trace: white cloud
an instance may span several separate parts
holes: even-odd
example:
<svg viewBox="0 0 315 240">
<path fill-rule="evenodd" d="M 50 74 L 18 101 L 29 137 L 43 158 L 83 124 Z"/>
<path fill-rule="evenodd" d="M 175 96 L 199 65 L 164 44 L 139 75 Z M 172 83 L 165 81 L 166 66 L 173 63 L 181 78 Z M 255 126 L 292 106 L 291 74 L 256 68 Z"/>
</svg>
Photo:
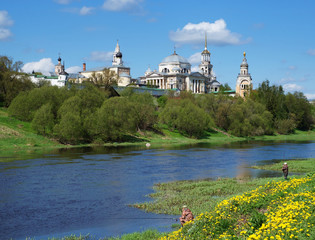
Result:
<svg viewBox="0 0 315 240">
<path fill-rule="evenodd" d="M 0 41 L 9 39 L 12 35 L 11 31 L 8 29 L 4 28 L 0 28 Z"/>
<path fill-rule="evenodd" d="M 87 15 L 91 14 L 93 9 L 95 8 L 91 7 L 88 7 L 84 6 L 80 9 L 79 14 L 82 15 Z"/>
<path fill-rule="evenodd" d="M 194 64 L 200 63 L 201 61 L 201 54 L 202 53 L 198 52 L 192 55 L 188 58 L 189 63 Z"/>
<path fill-rule="evenodd" d="M 312 100 L 314 100 L 315 98 L 315 93 L 310 94 L 306 93 L 303 95 L 305 95 L 307 99 Z"/>
<path fill-rule="evenodd" d="M 144 0 L 105 0 L 104 5 L 103 3 L 103 7 L 105 10 L 112 11 L 120 11 L 131 10 L 131 9 L 139 7 L 139 4 Z"/>
<path fill-rule="evenodd" d="M 31 62 L 24 64 L 24 66 L 22 68 L 23 72 L 30 73 L 34 70 L 36 72 L 40 72 L 46 75 L 49 75 L 49 72 L 53 72 L 55 66 L 51 58 L 44 58 L 37 62 Z"/>
<path fill-rule="evenodd" d="M 14 22 L 14 21 L 10 19 L 10 16 L 9 16 L 7 11 L 0 11 L 0 25 L 1 27 L 5 27 L 12 26 Z"/>
<path fill-rule="evenodd" d="M 65 71 L 68 73 L 77 73 L 84 70 L 83 69 L 83 68 L 79 66 L 74 66 L 67 68 Z"/>
<path fill-rule="evenodd" d="M 0 41 L 8 40 L 12 35 L 11 31 L 6 27 L 9 27 L 13 25 L 14 21 L 12 20 L 11 19 L 7 11 L 0 11 Z"/>
<path fill-rule="evenodd" d="M 301 91 L 302 89 L 302 87 L 296 84 L 292 83 L 293 84 L 287 83 L 289 84 L 285 84 L 284 83 L 283 88 L 286 92 L 290 92 Z"/>
<path fill-rule="evenodd" d="M 112 60 L 113 52 L 106 52 L 98 51 L 95 51 L 91 52 L 89 57 L 85 58 L 90 61 L 103 62 L 107 62 Z"/>
<path fill-rule="evenodd" d="M 309 49 L 307 52 L 308 55 L 315 56 L 315 49 Z"/>
<path fill-rule="evenodd" d="M 207 39 L 209 44 L 216 45 L 235 45 L 247 43 L 251 40 L 249 39 L 245 41 L 241 40 L 241 35 L 237 33 L 233 33 L 228 29 L 224 19 L 218 19 L 214 23 L 206 22 L 202 22 L 195 24 L 189 23 L 182 28 L 184 29 L 177 29 L 175 32 L 173 31 L 170 32 L 170 38 L 171 40 L 180 44 L 199 44 L 204 43 L 205 37 L 205 33 L 207 33 Z"/>
</svg>

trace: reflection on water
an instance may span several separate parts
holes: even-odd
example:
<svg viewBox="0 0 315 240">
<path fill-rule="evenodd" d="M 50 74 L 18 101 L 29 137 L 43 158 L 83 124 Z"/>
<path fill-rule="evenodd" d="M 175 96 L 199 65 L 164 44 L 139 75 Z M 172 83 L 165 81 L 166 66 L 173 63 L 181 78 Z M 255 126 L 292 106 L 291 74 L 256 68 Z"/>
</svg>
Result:
<svg viewBox="0 0 315 240">
<path fill-rule="evenodd" d="M 202 144 L 160 148 L 131 147 L 91 148 L 60 149 L 45 155 L 35 155 L 24 160 L 4 162 L 0 162 L 0 182 L 1 186 L 0 197 L 0 239 L 25 239 L 25 237 L 36 237 L 40 239 L 54 236 L 59 237 L 72 234 L 90 234 L 97 237 L 114 236 L 135 231 L 140 231 L 150 228 L 157 228 L 162 231 L 169 231 L 171 225 L 175 222 L 172 216 L 164 216 L 144 212 L 127 206 L 132 203 L 150 201 L 145 195 L 153 192 L 152 187 L 155 183 L 179 180 L 225 177 L 268 177 L 281 176 L 281 172 L 265 171 L 248 168 L 261 162 L 267 163 L 289 159 L 315 157 L 315 143 L 311 142 L 301 143 L 288 142 L 284 143 L 257 143 L 245 142 L 217 146 L 206 144 Z"/>
</svg>

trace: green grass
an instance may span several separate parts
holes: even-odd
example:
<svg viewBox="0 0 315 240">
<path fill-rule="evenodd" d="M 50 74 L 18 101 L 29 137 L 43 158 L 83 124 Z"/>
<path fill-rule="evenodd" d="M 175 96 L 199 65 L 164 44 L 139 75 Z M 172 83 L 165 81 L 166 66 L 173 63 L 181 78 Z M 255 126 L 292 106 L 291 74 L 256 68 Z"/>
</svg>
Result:
<svg viewBox="0 0 315 240">
<path fill-rule="evenodd" d="M 31 128 L 31 124 L 27 122 L 20 121 L 16 119 L 9 117 L 5 108 L 0 108 L 0 153 L 1 161 L 7 157 L 10 157 L 18 155 L 27 155 L 44 151 L 47 149 L 63 147 L 64 146 L 60 144 L 43 136 L 39 135 Z"/>
<path fill-rule="evenodd" d="M 131 205 L 132 206 L 149 212 L 178 215 L 181 214 L 182 205 L 186 205 L 191 209 L 194 214 L 199 214 L 212 208 L 219 202 L 227 198 L 240 193 L 257 188 L 271 180 L 279 180 L 279 178 L 242 179 L 232 179 L 226 178 L 214 180 L 209 179 L 203 180 L 183 181 L 179 181 L 155 184 L 154 187 L 155 193 L 150 194 L 149 196 L 155 199 L 152 202 L 138 203 Z"/>
<path fill-rule="evenodd" d="M 215 208 L 210 207 L 204 212 L 197 216 L 193 222 L 187 224 L 182 228 L 169 234 L 161 239 L 166 240 L 189 239 L 193 240 L 202 239 L 228 239 L 232 240 L 276 239 L 282 239 L 286 240 L 293 239 L 315 239 L 315 200 L 315 172 L 306 176 L 295 177 L 288 180 L 279 179 L 278 181 L 270 181 L 262 186 L 251 191 L 249 190 L 242 194 L 228 198 L 215 206 Z"/>
<path fill-rule="evenodd" d="M 296 173 L 300 172 L 307 173 L 311 172 L 315 172 L 315 158 L 310 158 L 310 159 L 290 160 L 284 160 L 288 163 L 289 169 L 289 173 L 292 172 L 296 172 Z M 282 167 L 284 162 L 278 162 L 280 163 L 268 164 L 269 165 L 254 166 L 251 168 L 268 170 L 278 171 L 282 171 Z"/>
</svg>

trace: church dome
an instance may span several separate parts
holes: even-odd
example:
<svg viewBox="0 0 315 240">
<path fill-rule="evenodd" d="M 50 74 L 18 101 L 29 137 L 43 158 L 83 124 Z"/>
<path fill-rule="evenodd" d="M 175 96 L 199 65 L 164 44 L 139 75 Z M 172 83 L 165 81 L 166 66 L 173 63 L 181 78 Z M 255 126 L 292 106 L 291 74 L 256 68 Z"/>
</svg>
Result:
<svg viewBox="0 0 315 240">
<path fill-rule="evenodd" d="M 243 58 L 243 62 L 241 63 L 241 67 L 248 67 L 248 64 L 245 58 L 244 60 Z"/>
<path fill-rule="evenodd" d="M 174 52 L 173 54 L 167 57 L 162 60 L 161 64 L 179 63 L 189 64 L 188 60 L 183 57 L 179 55 Z"/>
<path fill-rule="evenodd" d="M 121 58 L 122 58 L 122 53 L 120 52 L 119 51 L 116 55 L 116 57 Z"/>
</svg>

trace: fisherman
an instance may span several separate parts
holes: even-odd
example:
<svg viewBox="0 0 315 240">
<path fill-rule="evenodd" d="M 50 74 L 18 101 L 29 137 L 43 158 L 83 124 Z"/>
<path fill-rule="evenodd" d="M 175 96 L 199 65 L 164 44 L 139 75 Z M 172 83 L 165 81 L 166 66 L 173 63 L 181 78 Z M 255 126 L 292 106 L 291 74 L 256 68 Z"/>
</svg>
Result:
<svg viewBox="0 0 315 240">
<path fill-rule="evenodd" d="M 283 164 L 282 170 L 284 175 L 284 177 L 287 181 L 288 171 L 288 166 L 286 162 Z"/>
<path fill-rule="evenodd" d="M 183 224 L 194 219 L 194 217 L 190 209 L 186 207 L 188 206 L 184 205 L 182 209 L 182 216 L 179 218 L 181 223 L 181 226 L 183 226 Z"/>
</svg>

